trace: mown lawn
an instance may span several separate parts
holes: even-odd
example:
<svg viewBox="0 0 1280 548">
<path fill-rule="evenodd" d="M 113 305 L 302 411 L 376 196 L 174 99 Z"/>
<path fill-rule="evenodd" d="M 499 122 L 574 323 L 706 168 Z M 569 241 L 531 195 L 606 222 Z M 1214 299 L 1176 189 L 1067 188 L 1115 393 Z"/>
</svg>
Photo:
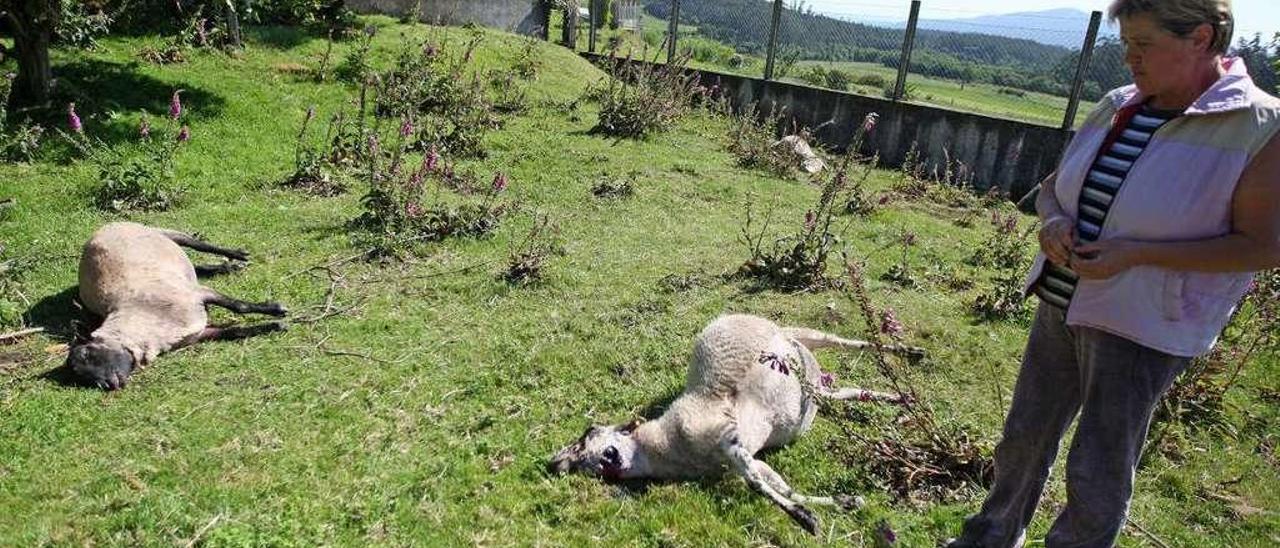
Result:
<svg viewBox="0 0 1280 548">
<path fill-rule="evenodd" d="M 797 228 L 817 197 L 817 185 L 743 170 L 724 149 L 727 122 L 706 114 L 686 118 L 676 130 L 640 142 L 592 136 L 596 105 L 568 106 L 604 74 L 566 49 L 540 45 L 544 68 L 530 92 L 533 108 L 488 137 L 488 158 L 463 164 L 486 174 L 504 170 L 523 209 L 491 238 L 426 245 L 418 259 L 383 264 L 340 260 L 359 252 L 346 223 L 360 214 L 361 184 L 336 199 L 311 197 L 275 186 L 292 171 L 294 136 L 308 106 L 317 105 L 322 120 L 353 98 L 354 88 L 297 76 L 297 65 L 316 66 L 326 41 L 289 29 L 252 29 L 242 57 L 197 52 L 188 63 L 157 67 L 137 61 L 137 51 L 164 38 L 107 38 L 97 52 L 58 52 L 54 68 L 74 91 L 88 133 L 130 140 L 141 109 L 161 120 L 173 88 L 184 88 L 193 139 L 179 157 L 178 176 L 189 188 L 186 204 L 167 212 L 109 215 L 93 209 L 88 194 L 97 176 L 91 165 L 70 160 L 54 146 L 34 165 L 0 165 L 0 195 L 18 202 L 0 221 L 6 255 L 29 265 L 17 281 L 24 322 L 51 330 L 0 351 L 0 545 L 297 545 L 609 544 L 626 545 L 801 545 L 825 542 L 867 544 L 876 524 L 887 519 L 905 546 L 927 546 L 955 532 L 978 498 L 916 505 L 893 500 L 855 460 L 841 462 L 837 445 L 866 454 L 827 416 L 799 443 L 765 457 L 798 491 L 864 495 L 870 506 L 850 513 L 822 509 L 823 536 L 811 538 L 735 478 L 623 488 L 580 477 L 548 477 L 545 459 L 590 424 L 654 415 L 681 388 L 692 337 L 721 312 L 748 312 L 858 338 L 867 335 L 855 308 L 838 290 L 782 294 L 725 278 L 748 258 L 738 239 L 747 201 L 773 209 L 778 234 Z M 307 268 L 333 263 L 335 304 L 350 312 L 270 337 L 201 346 L 163 357 L 117 394 L 66 386 L 48 373 L 59 365 L 72 318 L 78 248 L 97 226 L 120 218 L 202 233 L 209 241 L 247 248 L 254 256 L 249 269 L 208 283 L 242 299 L 278 299 L 302 316 L 322 309 L 331 279 Z M 988 445 L 995 443 L 1025 335 L 1025 322 L 979 323 L 967 311 L 992 275 L 963 262 L 993 233 L 982 211 L 971 229 L 957 225 L 962 212 L 897 199 L 867 218 L 843 217 L 843 248 L 868 262 L 874 303 L 897 310 L 909 341 L 932 352 L 912 377 L 943 423 L 967 428 Z M 1259 358 L 1228 395 L 1234 434 L 1190 429 L 1178 458 L 1155 456 L 1140 473 L 1132 517 L 1171 546 L 1265 546 L 1280 543 L 1276 360 Z M 531 212 L 545 212 L 561 226 L 567 254 L 551 262 L 546 281 L 522 288 L 499 279 L 509 248 L 528 230 Z M 376 17 L 378 60 L 385 67 L 404 35 L 461 41 L 468 30 L 403 26 Z M 819 357 L 847 383 L 884 387 L 868 359 L 827 353 Z M 894 244 L 906 230 L 918 236 L 908 261 L 923 283 L 911 290 L 878 280 L 901 256 Z M 489 31 L 474 65 L 503 68 L 523 45 L 517 37 Z M 600 176 L 625 177 L 634 173 L 638 190 L 629 200 L 597 201 L 589 191 Z M 850 427 L 872 438 L 893 425 L 893 410 L 873 409 Z M 1033 528 L 1041 536 L 1066 493 L 1055 478 Z M 898 175 L 877 170 L 868 183 L 875 192 L 887 188 Z M 1144 546 L 1145 536 L 1127 528 L 1122 546 Z M 973 289 L 947 289 L 955 279 L 973 279 Z"/>
</svg>

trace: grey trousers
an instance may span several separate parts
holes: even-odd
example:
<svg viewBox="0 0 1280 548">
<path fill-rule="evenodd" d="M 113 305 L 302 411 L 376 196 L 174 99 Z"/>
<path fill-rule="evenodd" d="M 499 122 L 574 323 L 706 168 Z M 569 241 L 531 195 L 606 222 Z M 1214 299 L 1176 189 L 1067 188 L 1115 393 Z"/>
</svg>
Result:
<svg viewBox="0 0 1280 548">
<path fill-rule="evenodd" d="M 1006 548 L 1020 544 L 1036 507 L 1058 451 L 1060 440 L 1078 412 L 1080 417 L 1067 460 L 1067 502 L 1045 538 L 1045 547 L 1112 547 L 1126 519 L 1135 471 L 1155 406 L 1191 359 L 1169 355 L 1097 329 L 1066 326 L 1063 311 L 1041 302 L 1032 327 L 1001 440 L 995 451 L 995 482 L 979 513 L 965 522 L 961 541 L 989 548 Z"/>
</svg>

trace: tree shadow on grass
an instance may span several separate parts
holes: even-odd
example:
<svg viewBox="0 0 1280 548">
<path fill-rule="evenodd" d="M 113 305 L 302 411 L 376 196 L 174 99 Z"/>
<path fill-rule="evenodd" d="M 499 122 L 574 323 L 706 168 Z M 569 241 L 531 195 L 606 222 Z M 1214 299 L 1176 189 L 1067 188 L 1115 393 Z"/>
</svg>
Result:
<svg viewBox="0 0 1280 548">
<path fill-rule="evenodd" d="M 326 39 L 326 30 L 319 28 L 284 26 L 254 26 L 242 29 L 242 35 L 246 42 L 253 44 L 281 50 L 287 50 L 306 45 L 313 41 Z"/>
<path fill-rule="evenodd" d="M 224 98 L 209 91 L 187 83 L 169 83 L 141 73 L 139 63 L 122 63 L 91 59 L 57 65 L 53 71 L 58 75 L 60 88 L 69 101 L 75 101 L 81 117 L 91 117 L 109 112 L 118 112 L 126 116 L 122 121 L 99 124 L 86 124 L 91 135 L 110 145 L 122 142 L 130 142 L 138 140 L 138 121 L 135 117 L 138 112 L 145 111 L 157 117 L 167 114 L 174 90 L 182 89 L 183 121 L 206 120 L 220 117 L 227 103 Z M 58 115 L 51 121 L 54 127 L 63 127 L 65 115 L 60 107 L 54 109 Z M 161 120 L 152 120 L 155 125 L 161 124 Z"/>
</svg>

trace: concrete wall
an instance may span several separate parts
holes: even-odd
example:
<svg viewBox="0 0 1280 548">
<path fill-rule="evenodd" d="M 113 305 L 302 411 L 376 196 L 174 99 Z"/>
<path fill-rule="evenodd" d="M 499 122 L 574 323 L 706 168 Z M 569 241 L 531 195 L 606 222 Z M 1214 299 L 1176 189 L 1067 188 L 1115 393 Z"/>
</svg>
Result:
<svg viewBox="0 0 1280 548">
<path fill-rule="evenodd" d="M 470 23 L 526 35 L 545 37 L 547 22 L 547 4 L 539 0 L 421 0 L 421 20 L 427 22 L 441 22 L 451 25 L 462 25 Z M 402 15 L 413 12 L 419 0 L 347 0 L 346 5 L 357 12 Z"/>
<path fill-rule="evenodd" d="M 1028 192 L 1055 167 L 1072 132 L 1044 126 L 927 106 L 904 103 L 799 85 L 703 71 L 700 82 L 705 86 L 720 85 L 736 109 L 756 102 L 764 114 L 775 106 L 785 107 L 788 117 L 801 126 L 816 127 L 830 120 L 835 120 L 819 130 L 815 137 L 825 145 L 840 150 L 845 150 L 865 116 L 872 112 L 880 114 L 879 123 L 860 151 L 867 154 L 879 153 L 882 165 L 893 168 L 900 167 L 914 143 L 918 147 L 926 172 L 943 171 L 948 158 L 962 162 L 972 173 L 975 186 L 981 191 L 996 186 L 1016 200 Z M 583 54 L 593 58 L 602 56 Z"/>
</svg>

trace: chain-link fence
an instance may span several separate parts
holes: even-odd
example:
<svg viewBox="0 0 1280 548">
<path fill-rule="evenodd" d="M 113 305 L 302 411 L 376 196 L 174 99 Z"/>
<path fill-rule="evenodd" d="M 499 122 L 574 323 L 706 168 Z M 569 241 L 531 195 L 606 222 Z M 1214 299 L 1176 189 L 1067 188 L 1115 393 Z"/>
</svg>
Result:
<svg viewBox="0 0 1280 548">
<path fill-rule="evenodd" d="M 1107 91 L 1131 82 L 1117 28 L 1103 21 L 1101 14 L 1068 9 L 990 16 L 959 0 L 555 0 L 551 36 L 583 51 L 607 52 L 662 62 L 681 57 L 695 68 L 784 81 L 1055 126 L 1074 127 Z M 1280 44 L 1280 34 L 1237 30 L 1235 53 L 1245 58 L 1258 84 L 1272 92 L 1278 83 L 1274 64 Z M 554 30 L 568 26 L 574 31 Z"/>
</svg>

